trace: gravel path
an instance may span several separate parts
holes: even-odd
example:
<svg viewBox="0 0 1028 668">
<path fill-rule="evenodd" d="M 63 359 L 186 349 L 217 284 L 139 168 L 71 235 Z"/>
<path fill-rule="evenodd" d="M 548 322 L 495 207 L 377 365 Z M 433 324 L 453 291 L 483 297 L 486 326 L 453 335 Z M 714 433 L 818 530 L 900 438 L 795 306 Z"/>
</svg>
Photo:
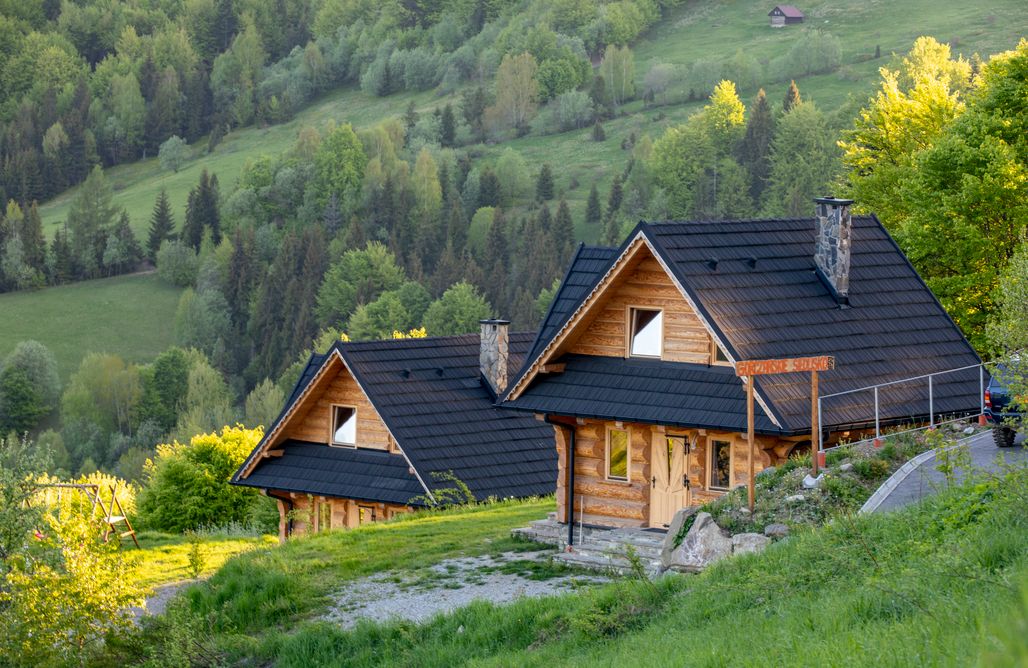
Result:
<svg viewBox="0 0 1028 668">
<path fill-rule="evenodd" d="M 946 485 L 945 476 L 937 470 L 937 458 L 930 457 L 914 470 L 893 489 L 874 512 L 885 512 L 918 502 Z M 981 471 L 994 472 L 999 470 L 997 463 L 997 455 L 1008 464 L 1019 463 L 1028 466 L 1028 449 L 1023 441 L 1023 437 L 1019 436 L 1015 446 L 1010 448 L 999 448 L 994 445 L 991 431 L 987 431 L 969 440 L 966 446 L 970 449 L 972 468 Z M 966 472 L 958 469 L 955 474 L 956 481 L 962 481 Z"/>
<path fill-rule="evenodd" d="M 562 575 L 545 579 L 529 579 L 530 568 L 523 568 L 531 562 L 542 564 L 549 558 L 551 551 L 532 553 L 504 553 L 498 557 L 486 556 L 446 560 L 421 571 L 400 576 L 394 573 L 383 573 L 351 582 L 335 595 L 332 608 L 323 618 L 347 628 L 353 627 L 361 618 L 376 621 L 400 619 L 418 622 L 425 621 L 437 614 L 450 612 L 480 599 L 503 605 L 521 598 L 565 593 L 583 585 L 597 584 L 610 580 L 600 575 Z"/>
<path fill-rule="evenodd" d="M 193 584 L 197 580 L 187 580 L 163 585 L 155 587 L 150 596 L 146 597 L 143 607 L 134 607 L 129 609 L 137 623 L 143 616 L 154 615 L 162 615 L 166 609 L 168 604 L 177 592 L 186 586 Z"/>
</svg>

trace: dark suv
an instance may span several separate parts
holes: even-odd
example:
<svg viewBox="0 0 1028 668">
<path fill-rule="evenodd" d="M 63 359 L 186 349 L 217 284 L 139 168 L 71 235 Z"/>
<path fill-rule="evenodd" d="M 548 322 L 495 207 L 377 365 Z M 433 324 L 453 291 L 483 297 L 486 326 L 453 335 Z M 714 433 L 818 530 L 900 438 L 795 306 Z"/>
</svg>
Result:
<svg viewBox="0 0 1028 668">
<path fill-rule="evenodd" d="M 988 420 L 994 424 L 993 433 L 995 443 L 999 447 L 1009 447 L 1013 446 L 1017 431 L 1011 426 L 1011 421 L 1021 422 L 1022 413 L 1018 412 L 1018 406 L 1013 402 L 1008 389 L 994 375 L 990 379 L 985 391 L 984 399 L 985 407 L 985 414 Z M 1002 376 L 1005 368 L 999 367 L 996 375 Z"/>
</svg>

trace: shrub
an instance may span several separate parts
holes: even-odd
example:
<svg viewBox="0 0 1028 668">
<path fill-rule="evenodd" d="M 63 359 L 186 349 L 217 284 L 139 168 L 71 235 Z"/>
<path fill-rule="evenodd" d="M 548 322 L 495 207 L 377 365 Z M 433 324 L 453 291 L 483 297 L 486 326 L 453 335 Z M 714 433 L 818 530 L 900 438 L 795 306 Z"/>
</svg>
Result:
<svg viewBox="0 0 1028 668">
<path fill-rule="evenodd" d="M 192 285 L 196 279 L 199 263 L 196 253 L 189 245 L 179 241 L 165 241 L 161 246 L 156 258 L 158 276 L 163 280 L 179 287 L 186 287 Z"/>
<path fill-rule="evenodd" d="M 228 481 L 264 435 L 262 430 L 225 426 L 220 433 L 200 434 L 193 437 L 188 444 L 176 443 L 158 445 L 155 458 L 147 462 L 145 473 L 148 482 L 137 498 L 139 522 L 149 528 L 177 533 L 202 527 L 249 519 L 262 499 L 257 490 L 227 485 Z"/>
</svg>

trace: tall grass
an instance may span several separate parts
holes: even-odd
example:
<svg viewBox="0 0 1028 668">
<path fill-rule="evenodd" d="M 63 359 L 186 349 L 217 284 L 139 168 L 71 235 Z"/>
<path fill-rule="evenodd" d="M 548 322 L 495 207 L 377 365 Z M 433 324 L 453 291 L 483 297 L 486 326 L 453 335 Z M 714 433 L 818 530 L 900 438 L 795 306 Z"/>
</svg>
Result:
<svg viewBox="0 0 1028 668">
<path fill-rule="evenodd" d="M 1024 628 L 1028 586 L 1028 474 L 1022 469 L 1003 480 L 978 481 L 946 492 L 922 506 L 885 516 L 839 517 L 824 529 L 805 532 L 762 553 L 726 561 L 698 576 L 671 576 L 655 582 L 624 581 L 569 596 L 524 600 L 504 608 L 481 602 L 419 626 L 405 621 L 383 624 L 362 623 L 348 632 L 320 622 L 271 633 L 245 651 L 249 660 L 269 661 L 279 666 L 545 666 L 566 665 L 669 666 L 972 665 L 984 658 L 999 665 L 1018 665 L 1015 657 L 1028 655 L 1028 638 L 1010 633 L 1008 627 Z"/>
</svg>

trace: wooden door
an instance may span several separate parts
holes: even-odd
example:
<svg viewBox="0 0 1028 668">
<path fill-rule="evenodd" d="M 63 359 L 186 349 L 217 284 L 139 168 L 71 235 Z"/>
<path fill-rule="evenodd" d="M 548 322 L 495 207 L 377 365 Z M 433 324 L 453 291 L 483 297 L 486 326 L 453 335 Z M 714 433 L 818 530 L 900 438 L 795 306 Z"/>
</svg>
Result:
<svg viewBox="0 0 1028 668">
<path fill-rule="evenodd" d="M 688 440 L 683 436 L 655 433 L 652 440 L 651 467 L 652 472 L 650 502 L 650 527 L 663 527 L 670 524 L 676 511 L 686 505 L 685 464 L 687 458 Z"/>
</svg>

